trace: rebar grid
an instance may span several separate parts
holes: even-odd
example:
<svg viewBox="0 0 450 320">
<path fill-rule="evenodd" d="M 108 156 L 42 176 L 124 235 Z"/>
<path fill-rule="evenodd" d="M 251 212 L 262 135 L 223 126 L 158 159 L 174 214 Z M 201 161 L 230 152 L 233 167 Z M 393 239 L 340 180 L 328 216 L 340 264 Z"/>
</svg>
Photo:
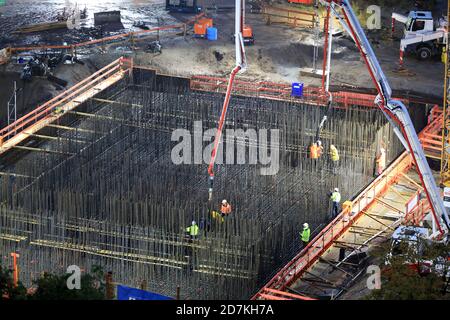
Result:
<svg viewBox="0 0 450 320">
<path fill-rule="evenodd" d="M 246 97 L 232 97 L 225 129 L 280 129 L 280 170 L 275 176 L 260 175 L 261 165 L 217 164 L 213 205 L 208 203 L 207 164 L 173 165 L 171 152 L 176 143 L 170 140 L 174 129 L 186 129 L 193 133 L 195 121 L 201 121 L 205 130 L 216 127 L 223 96 L 189 91 L 181 79 L 135 74 L 134 81 L 124 81 L 105 91 L 35 137 L 31 137 L 26 146 L 38 147 L 41 152 L 19 150 L 1 161 L 0 253 L 6 260 L 9 252 L 20 251 L 21 278 L 27 283 L 43 270 L 64 272 L 67 266 L 75 264 L 87 270 L 95 263 L 114 273 L 115 281 L 134 286 L 146 279 L 150 290 L 173 296 L 180 285 L 183 299 L 246 299 L 300 249 L 299 232 L 303 223 L 308 222 L 313 230 L 317 230 L 329 220 L 330 206 L 327 193 L 339 186 L 344 199 L 349 199 L 372 180 L 375 154 L 382 140 L 387 146 L 389 160 L 393 160 L 403 149 L 381 112 L 357 108 L 334 110 L 322 134 L 325 156 L 317 161 L 307 159 L 307 150 L 314 137 L 317 126 L 327 109 L 321 107 Z M 222 223 L 210 218 L 210 209 L 217 209 L 221 199 L 226 199 L 233 205 L 233 214 Z M 194 220 L 210 222 L 196 241 L 189 242 L 183 230 Z M 341 158 L 337 174 L 333 174 L 327 153 L 331 142 L 339 149 Z M 240 139 L 237 144 L 255 145 L 259 142 Z M 231 142 L 224 141 L 224 151 Z"/>
</svg>

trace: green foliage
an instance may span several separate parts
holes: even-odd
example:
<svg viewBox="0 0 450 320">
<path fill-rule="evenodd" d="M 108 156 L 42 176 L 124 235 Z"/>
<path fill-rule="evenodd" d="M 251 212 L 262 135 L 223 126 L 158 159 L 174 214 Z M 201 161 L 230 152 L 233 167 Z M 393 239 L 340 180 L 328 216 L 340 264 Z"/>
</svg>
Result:
<svg viewBox="0 0 450 320">
<path fill-rule="evenodd" d="M 19 300 L 23 300 L 27 299 L 27 291 L 23 284 L 19 282 L 17 287 L 14 286 L 12 274 L 12 270 L 8 270 L 4 269 L 0 265 L 0 300 L 2 299 Z"/>
<path fill-rule="evenodd" d="M 91 274 L 81 274 L 81 289 L 68 290 L 67 281 L 71 274 L 65 274 L 59 275 L 46 273 L 34 282 L 36 289 L 33 295 L 27 295 L 27 290 L 20 281 L 17 287 L 13 286 L 12 270 L 5 270 L 0 267 L 0 299 L 21 300 L 103 300 L 105 297 L 105 284 L 103 280 L 103 271 L 100 267 L 94 266 L 91 271 Z"/>
<path fill-rule="evenodd" d="M 422 272 L 427 269 L 426 264 L 430 261 L 434 261 L 438 256 L 446 257 L 450 249 L 450 247 L 440 244 L 436 244 L 421 242 L 422 249 L 418 250 L 403 244 L 399 248 L 403 254 L 389 257 L 390 246 L 385 246 L 378 250 L 374 255 L 380 257 L 382 262 L 388 259 L 390 263 L 383 268 L 381 278 L 381 290 L 372 290 L 372 293 L 365 298 L 373 300 L 450 300 L 450 294 L 445 291 L 447 280 L 443 276 L 433 272 Z M 415 263 L 416 267 L 411 266 Z"/>
<path fill-rule="evenodd" d="M 97 267 L 93 267 L 92 274 L 82 274 L 81 279 L 81 289 L 77 290 L 77 289 L 70 290 L 67 286 L 67 280 L 70 276 L 70 274 L 57 275 L 45 273 L 42 277 L 35 281 L 35 285 L 38 287 L 35 294 L 32 297 L 33 300 L 103 300 L 105 296 L 105 286 L 102 277 L 103 273 L 101 268 Z"/>
</svg>

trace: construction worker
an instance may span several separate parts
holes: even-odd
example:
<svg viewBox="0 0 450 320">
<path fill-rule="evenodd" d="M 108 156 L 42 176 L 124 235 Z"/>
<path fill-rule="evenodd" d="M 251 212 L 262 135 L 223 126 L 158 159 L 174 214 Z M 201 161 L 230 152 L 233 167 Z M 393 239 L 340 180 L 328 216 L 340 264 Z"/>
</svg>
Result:
<svg viewBox="0 0 450 320">
<path fill-rule="evenodd" d="M 386 151 L 383 144 L 382 144 L 379 152 L 376 159 L 376 176 L 380 176 L 385 169 L 386 165 Z"/>
<path fill-rule="evenodd" d="M 333 171 L 333 172 L 335 175 L 337 170 L 339 159 L 340 161 L 339 153 L 336 147 L 332 144 L 331 146 L 330 144 L 330 157 L 332 161 Z"/>
<path fill-rule="evenodd" d="M 319 149 L 317 143 L 314 142 L 310 147 L 310 158 L 313 159 L 318 159 L 319 157 Z"/>
<path fill-rule="evenodd" d="M 446 64 L 447 57 L 446 50 L 446 46 L 444 46 L 442 50 L 441 57 L 441 62 L 444 64 Z"/>
<path fill-rule="evenodd" d="M 192 221 L 192 225 L 186 228 L 186 232 L 188 232 L 190 237 L 190 240 L 196 239 L 199 233 L 199 228 L 195 221 Z"/>
<path fill-rule="evenodd" d="M 303 247 L 306 247 L 308 244 L 310 240 L 310 231 L 308 223 L 304 223 L 303 226 L 303 230 L 300 234 L 303 245 Z"/>
<path fill-rule="evenodd" d="M 223 200 L 222 202 L 221 209 L 221 213 L 222 217 L 229 216 L 227 215 L 231 214 L 232 209 L 230 204 L 226 201 L 228 200 Z"/>
<path fill-rule="evenodd" d="M 332 210 L 332 217 L 333 219 L 337 216 L 339 212 L 339 208 L 341 200 L 341 196 L 338 188 L 335 188 L 333 193 L 332 193 L 330 198 L 332 202 L 333 205 Z"/>
</svg>

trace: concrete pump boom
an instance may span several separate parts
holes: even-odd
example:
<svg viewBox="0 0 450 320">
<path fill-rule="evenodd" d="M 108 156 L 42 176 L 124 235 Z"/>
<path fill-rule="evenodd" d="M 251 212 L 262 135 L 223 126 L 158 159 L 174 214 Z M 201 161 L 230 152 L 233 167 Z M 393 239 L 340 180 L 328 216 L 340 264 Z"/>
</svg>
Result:
<svg viewBox="0 0 450 320">
<path fill-rule="evenodd" d="M 410 153 L 416 166 L 419 175 L 432 211 L 433 219 L 433 232 L 432 237 L 443 236 L 447 234 L 450 228 L 450 220 L 434 178 L 428 164 L 421 144 L 419 140 L 406 106 L 400 101 L 392 99 L 392 90 L 387 79 L 365 34 L 363 29 L 348 0 L 319 0 L 323 5 L 331 7 L 331 11 L 339 20 L 345 29 L 353 39 L 357 46 L 368 68 L 371 77 L 376 87 L 378 94 L 375 103 L 383 112 L 394 127 L 395 132 Z M 336 10 L 336 7 L 341 8 L 343 16 L 342 18 Z M 441 219 L 444 219 L 445 225 L 442 225 Z"/>
</svg>

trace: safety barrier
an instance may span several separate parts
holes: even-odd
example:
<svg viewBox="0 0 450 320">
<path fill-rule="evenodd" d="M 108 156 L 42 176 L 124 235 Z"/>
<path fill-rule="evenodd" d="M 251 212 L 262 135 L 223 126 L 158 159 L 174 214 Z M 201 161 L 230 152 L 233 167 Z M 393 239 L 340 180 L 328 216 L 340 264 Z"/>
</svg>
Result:
<svg viewBox="0 0 450 320">
<path fill-rule="evenodd" d="M 263 13 L 267 24 L 280 23 L 286 24 L 290 25 L 294 27 L 303 27 L 312 28 L 315 26 L 316 20 L 315 14 L 314 12 L 298 10 L 281 8 L 269 6 L 264 6 L 262 9 L 262 13 Z"/>
<path fill-rule="evenodd" d="M 59 111 L 64 112 L 77 106 L 89 98 L 121 79 L 127 72 L 133 68 L 132 60 L 121 57 L 70 88 L 17 120 L 1 130 L 0 131 L 0 154 L 27 138 L 27 134 L 17 136 L 26 130 L 29 134 L 35 132 L 58 117 Z"/>
<path fill-rule="evenodd" d="M 283 101 L 304 102 L 323 106 L 327 103 L 328 97 L 319 87 L 305 86 L 303 90 L 303 96 L 299 98 L 291 95 L 292 91 L 291 84 L 287 84 L 264 81 L 255 82 L 240 80 L 235 80 L 233 90 L 233 94 L 252 96 Z M 346 108 L 354 106 L 361 106 L 369 108 L 377 108 L 374 102 L 376 97 L 375 95 L 342 91 L 332 92 L 334 106 L 337 108 Z M 224 93 L 227 88 L 227 79 L 221 77 L 201 76 L 192 76 L 190 83 L 191 90 L 211 92 L 217 92 Z M 403 102 L 408 103 L 407 99 L 402 99 Z"/>
</svg>

